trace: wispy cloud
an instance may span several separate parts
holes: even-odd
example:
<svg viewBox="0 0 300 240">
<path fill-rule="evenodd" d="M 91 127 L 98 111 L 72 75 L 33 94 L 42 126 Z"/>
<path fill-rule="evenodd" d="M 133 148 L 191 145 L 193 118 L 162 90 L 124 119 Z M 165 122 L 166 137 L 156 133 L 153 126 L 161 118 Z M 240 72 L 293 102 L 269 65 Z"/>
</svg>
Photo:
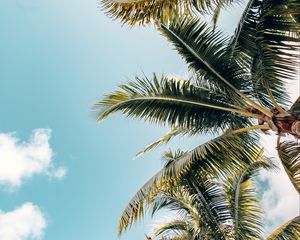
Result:
<svg viewBox="0 0 300 240">
<path fill-rule="evenodd" d="M 43 174 L 55 178 L 61 178 L 67 173 L 64 167 L 55 168 L 53 165 L 53 152 L 49 142 L 51 135 L 51 129 L 35 129 L 27 142 L 22 142 L 16 137 L 14 133 L 0 133 L 0 184 L 10 187 L 18 187 L 22 184 L 23 180 L 37 174 Z"/>
<path fill-rule="evenodd" d="M 46 229 L 47 223 L 43 214 L 39 208 L 31 203 L 25 203 L 20 207 L 10 212 L 0 212 L 0 239 L 7 240 L 27 240 L 31 239 L 34 240 L 43 238 L 45 227 Z"/>
</svg>

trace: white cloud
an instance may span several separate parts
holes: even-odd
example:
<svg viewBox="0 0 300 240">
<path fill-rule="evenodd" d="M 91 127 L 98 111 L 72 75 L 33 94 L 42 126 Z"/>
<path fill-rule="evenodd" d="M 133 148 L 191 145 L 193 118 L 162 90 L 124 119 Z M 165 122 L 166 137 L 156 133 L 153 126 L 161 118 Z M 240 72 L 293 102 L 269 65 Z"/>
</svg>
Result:
<svg viewBox="0 0 300 240">
<path fill-rule="evenodd" d="M 53 169 L 47 172 L 47 175 L 52 178 L 61 179 L 66 175 L 67 171 L 65 167 L 59 167 L 55 169 Z"/>
<path fill-rule="evenodd" d="M 0 212 L 0 240 L 27 240 L 31 239 L 34 240 L 43 238 L 45 227 L 46 229 L 47 224 L 43 214 L 39 208 L 31 203 L 25 203 L 20 207 L 10 212 Z"/>
<path fill-rule="evenodd" d="M 10 187 L 17 187 L 21 185 L 23 180 L 35 174 L 44 174 L 52 177 L 61 178 L 65 175 L 66 171 L 64 168 L 60 167 L 56 170 L 53 166 L 53 152 L 49 143 L 49 140 L 51 136 L 51 129 L 34 129 L 32 135 L 28 141 L 29 142 L 22 142 L 12 133 L 0 133 L 0 184 L 9 186 Z"/>
</svg>

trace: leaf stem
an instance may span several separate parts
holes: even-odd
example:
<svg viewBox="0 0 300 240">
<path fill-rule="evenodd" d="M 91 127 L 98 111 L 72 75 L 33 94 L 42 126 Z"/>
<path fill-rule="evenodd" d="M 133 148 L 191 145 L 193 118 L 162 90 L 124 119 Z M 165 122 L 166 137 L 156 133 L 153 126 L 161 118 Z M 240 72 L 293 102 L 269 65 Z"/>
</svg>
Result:
<svg viewBox="0 0 300 240">
<path fill-rule="evenodd" d="M 234 134 L 242 133 L 254 130 L 259 130 L 257 129 L 264 130 L 270 130 L 270 127 L 267 125 L 257 125 L 249 127 L 238 129 L 231 132 Z"/>
<path fill-rule="evenodd" d="M 279 112 L 284 114 L 288 114 L 288 112 L 287 112 L 282 108 L 281 107 L 276 101 L 269 87 L 267 87 L 267 91 L 270 98 L 272 102 L 275 107 Z"/>
</svg>

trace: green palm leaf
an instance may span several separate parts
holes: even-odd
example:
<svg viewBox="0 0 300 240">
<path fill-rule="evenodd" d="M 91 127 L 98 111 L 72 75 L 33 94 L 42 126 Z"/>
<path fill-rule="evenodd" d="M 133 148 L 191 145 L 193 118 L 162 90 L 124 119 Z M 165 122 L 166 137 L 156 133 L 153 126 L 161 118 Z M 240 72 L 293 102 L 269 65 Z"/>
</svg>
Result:
<svg viewBox="0 0 300 240">
<path fill-rule="evenodd" d="M 300 239 L 300 216 L 297 216 L 286 223 L 282 225 L 274 231 L 271 235 L 266 238 L 266 240 L 293 240 Z"/>
<path fill-rule="evenodd" d="M 297 73 L 297 62 L 299 62 L 299 36 L 300 22 L 297 17 L 299 13 L 300 7 L 299 1 L 280 1 L 270 0 L 266 1 L 258 0 L 250 0 L 242 16 L 238 26 L 230 42 L 229 47 L 232 56 L 242 60 L 238 61 L 251 70 L 252 93 L 265 107 L 270 107 L 279 103 L 284 106 L 289 105 L 289 98 L 285 86 L 287 80 L 294 79 Z M 272 102 L 270 97 L 275 99 Z"/>
<path fill-rule="evenodd" d="M 255 160 L 254 156 L 256 156 L 260 151 L 260 149 L 256 143 L 257 140 L 247 134 L 242 134 L 238 135 L 223 135 L 207 142 L 187 153 L 181 152 L 176 153 L 175 155 L 170 152 L 166 153 L 167 162 L 164 167 L 142 186 L 140 190 L 133 197 L 125 209 L 120 219 L 119 228 L 119 234 L 143 217 L 147 207 L 149 207 L 152 202 L 159 191 L 168 190 L 178 183 L 182 179 L 193 169 L 193 171 L 204 170 L 209 174 L 215 175 L 225 176 L 231 173 L 233 168 L 237 169 L 242 168 L 245 164 L 249 164 Z"/>
<path fill-rule="evenodd" d="M 264 158 L 262 153 L 257 155 L 258 161 L 251 164 L 247 167 L 242 170 L 230 175 L 227 179 L 224 184 L 228 199 L 230 203 L 230 210 L 233 217 L 233 221 L 234 237 L 235 240 L 254 239 L 262 239 L 262 228 L 263 224 L 262 217 L 262 211 L 259 200 L 257 198 L 256 193 L 256 189 L 253 181 L 253 177 L 259 170 L 264 169 L 272 169 L 274 166 L 269 160 Z"/>
<path fill-rule="evenodd" d="M 176 232 L 183 232 L 194 237 L 192 239 L 197 239 L 205 236 L 206 237 L 213 236 L 218 239 L 225 239 L 224 233 L 220 231 L 220 225 L 222 224 L 222 220 L 225 221 L 224 214 L 226 207 L 226 201 L 221 189 L 217 182 L 210 181 L 210 185 L 207 181 L 203 182 L 195 179 L 184 179 L 184 182 L 166 192 L 160 190 L 160 194 L 156 197 L 154 202 L 155 212 L 162 209 L 167 209 L 176 212 L 177 218 L 175 218 L 175 222 L 179 218 L 189 224 L 183 228 L 183 225 L 171 225 L 163 223 L 156 231 L 156 235 L 168 234 L 169 231 Z M 187 186 L 186 183 L 193 181 L 193 185 Z M 226 219 L 229 219 L 228 213 Z M 220 214 L 222 214 L 222 219 Z"/>
<path fill-rule="evenodd" d="M 219 31 L 212 31 L 205 22 L 203 22 L 197 18 L 184 17 L 179 19 L 178 24 L 177 22 L 166 25 L 162 24 L 160 30 L 165 37 L 170 41 L 185 60 L 191 69 L 198 73 L 204 78 L 212 82 L 218 86 L 222 86 L 228 90 L 228 92 L 233 93 L 232 89 L 228 89 L 227 82 L 233 85 L 238 89 L 242 89 L 243 82 L 239 76 L 246 74 L 239 66 L 232 64 L 232 66 L 226 66 L 226 60 L 225 51 L 228 41 Z"/>
<path fill-rule="evenodd" d="M 274 96 L 274 99 L 278 102 L 288 104 L 288 100 L 285 95 L 284 88 L 286 81 L 297 77 L 298 71 L 299 55 L 299 39 L 300 23 L 296 21 L 291 14 L 291 12 L 300 14 L 300 5 L 299 1 L 290 0 L 290 1 L 266 0 L 262 2 L 260 18 L 256 26 L 256 43 L 258 44 L 257 59 L 256 61 L 259 66 L 259 77 L 258 81 L 267 89 L 269 89 L 269 94 Z"/>
<path fill-rule="evenodd" d="M 260 9 L 262 8 L 263 0 L 250 0 L 247 5 L 241 17 L 237 28 L 228 45 L 228 50 L 230 54 L 231 58 L 237 59 L 241 66 L 245 66 L 245 68 L 249 69 L 250 75 L 247 80 L 251 86 L 248 94 L 250 94 L 259 101 L 261 105 L 269 108 L 273 106 L 272 102 L 265 84 L 262 83 L 264 79 L 262 75 L 262 62 L 259 56 L 259 47 L 257 43 L 257 26 L 260 20 Z M 285 103 L 288 99 L 285 88 L 281 85 L 280 86 L 272 85 L 273 82 L 271 82 L 269 87 L 275 88 L 278 93 L 276 97 L 277 102 L 281 103 Z"/>
<path fill-rule="evenodd" d="M 156 236 L 173 236 L 174 234 L 183 233 L 192 237 L 191 239 L 238 239 L 242 240 L 251 239 L 262 239 L 262 212 L 256 195 L 253 178 L 260 169 L 270 169 L 275 166 L 267 159 L 263 157 L 262 150 L 253 157 L 253 162 L 240 168 L 233 169 L 222 177 L 208 173 L 203 169 L 197 170 L 193 167 L 177 185 L 167 189 L 160 189 L 158 194 L 154 197 L 155 199 L 152 203 L 152 212 L 155 213 L 162 209 L 166 209 L 176 212 L 176 217 L 159 225 L 156 232 Z"/>
<path fill-rule="evenodd" d="M 296 190 L 300 193 L 300 145 L 298 142 L 290 141 L 286 141 L 281 143 L 277 146 L 277 148 L 280 160 L 283 165 L 285 170 Z"/>
<path fill-rule="evenodd" d="M 190 131 L 187 129 L 182 129 L 178 127 L 173 127 L 169 132 L 152 143 L 145 147 L 146 148 L 136 154 L 136 158 L 143 156 L 145 154 L 158 146 L 162 144 L 166 144 L 173 138 L 181 134 L 183 134 Z"/>
<path fill-rule="evenodd" d="M 203 22 L 196 18 L 184 17 L 177 22 L 166 25 L 162 24 L 160 29 L 163 35 L 170 41 L 185 60 L 191 69 L 199 75 L 199 80 L 205 80 L 226 91 L 229 98 L 233 98 L 242 106 L 248 105 L 242 100 L 244 100 L 257 109 L 267 115 L 271 116 L 272 114 L 251 99 L 257 97 L 252 93 L 253 87 L 250 71 L 246 68 L 241 66 L 241 58 L 232 58 L 231 53 L 228 49 L 229 41 L 219 32 L 213 31 Z"/>
<path fill-rule="evenodd" d="M 236 57 L 242 55 L 244 56 L 247 68 L 251 67 L 251 62 L 257 50 L 257 46 L 255 41 L 256 31 L 256 25 L 259 19 L 258 11 L 262 4 L 262 0 L 250 0 L 246 6 L 244 11 L 241 17 L 233 36 L 232 36 L 228 45 L 228 49 L 230 53 L 230 55 Z"/>
<path fill-rule="evenodd" d="M 230 0 L 153 0 L 155 1 L 147 0 L 139 0 L 133 1 L 127 0 L 123 1 L 119 0 L 114 1 L 110 0 L 101 0 L 102 7 L 106 10 L 107 14 L 112 18 L 121 20 L 122 23 L 132 25 L 132 26 L 138 24 L 144 25 L 156 20 L 165 21 L 176 21 L 178 16 L 187 15 L 194 15 L 198 13 L 203 13 L 214 10 L 218 5 L 215 15 L 217 16 L 219 12 L 220 5 L 226 6 L 231 4 L 236 1 Z"/>
<path fill-rule="evenodd" d="M 117 91 L 108 96 L 103 100 L 95 105 L 95 108 L 100 110 L 98 120 L 102 120 L 114 112 L 121 111 L 131 117 L 141 118 L 151 122 L 164 125 L 167 124 L 172 127 L 176 126 L 185 129 L 190 129 L 190 131 L 202 133 L 213 132 L 230 128 L 240 128 L 250 125 L 249 120 L 245 117 L 258 117 L 258 115 L 236 108 L 234 99 L 228 99 L 225 93 L 216 89 L 207 89 L 202 87 L 198 87 L 185 80 L 163 77 L 159 81 L 155 74 L 152 81 L 146 78 L 144 79 L 137 78 L 135 82 L 130 82 L 126 85 L 120 85 L 121 91 Z"/>
</svg>

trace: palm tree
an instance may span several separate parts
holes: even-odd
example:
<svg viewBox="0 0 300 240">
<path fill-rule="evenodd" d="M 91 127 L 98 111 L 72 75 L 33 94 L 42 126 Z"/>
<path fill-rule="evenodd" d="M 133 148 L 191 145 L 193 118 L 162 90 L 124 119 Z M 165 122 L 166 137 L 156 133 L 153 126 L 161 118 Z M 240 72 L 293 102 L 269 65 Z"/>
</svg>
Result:
<svg viewBox="0 0 300 240">
<path fill-rule="evenodd" d="M 99 112 L 98 121 L 102 120 L 118 110 L 130 117 L 140 118 L 161 125 L 168 126 L 172 129 L 166 135 L 151 144 L 138 154 L 139 156 L 160 144 L 165 143 L 177 135 L 196 135 L 210 133 L 217 137 L 180 156 L 177 161 L 172 161 L 145 184 L 137 193 L 125 210 L 120 221 L 119 234 L 143 215 L 145 206 L 149 205 L 156 194 L 167 186 L 175 186 L 186 178 L 186 174 L 203 167 L 206 172 L 212 175 L 216 173 L 226 176 L 232 172 L 233 167 L 229 163 L 233 162 L 236 170 L 250 164 L 261 148 L 258 139 L 252 134 L 260 130 L 265 133 L 274 132 L 277 136 L 277 148 L 283 167 L 297 191 L 300 192 L 300 147 L 298 142 L 300 138 L 300 97 L 291 107 L 286 87 L 286 81 L 297 79 L 300 55 L 299 43 L 300 17 L 300 2 L 296 0 L 251 0 L 247 5 L 234 35 L 230 38 L 226 37 L 219 31 L 214 31 L 197 17 L 181 16 L 173 22 L 164 20 L 156 22 L 158 29 L 184 58 L 191 71 L 190 80 L 165 76 L 158 77 L 154 74 L 151 80 L 144 76 L 127 83 L 95 105 Z M 281 228 L 288 231 L 297 219 Z M 291 136 L 290 140 L 281 142 L 283 135 Z M 116 11 L 122 11 L 122 7 L 115 7 Z"/>
<path fill-rule="evenodd" d="M 297 79 L 299 73 L 300 45 L 299 31 L 300 27 L 300 2 L 293 0 L 288 1 L 270 0 L 252 0 L 247 6 L 234 35 L 229 39 L 218 31 L 213 31 L 199 19 L 194 17 L 181 17 L 174 23 L 158 24 L 159 31 L 170 41 L 185 60 L 190 67 L 192 78 L 187 80 L 162 76 L 160 79 L 154 74 L 152 79 L 136 77 L 136 80 L 120 86 L 120 90 L 114 92 L 95 105 L 96 109 L 100 109 L 98 120 L 102 120 L 114 112 L 120 111 L 131 117 L 141 118 L 154 123 L 171 126 L 171 130 L 168 134 L 146 148 L 140 155 L 160 144 L 167 142 L 173 137 L 180 134 L 201 134 L 205 133 L 220 134 L 236 134 L 253 131 L 273 132 L 277 134 L 278 150 L 281 161 L 288 175 L 296 189 L 300 193 L 300 157 L 298 140 L 300 136 L 300 98 L 289 108 L 289 98 L 286 87 L 286 82 L 293 79 Z M 281 142 L 281 136 L 289 135 L 295 138 L 286 142 Z"/>
<path fill-rule="evenodd" d="M 179 182 L 171 188 L 167 187 L 161 188 L 156 194 L 152 196 L 151 202 L 148 206 L 152 215 L 162 210 L 167 209 L 174 213 L 172 217 L 157 226 L 151 239 L 164 240 L 215 240 L 228 240 L 252 240 L 256 239 L 277 240 L 281 239 L 292 240 L 300 238 L 300 215 L 294 218 L 281 226 L 277 229 L 267 238 L 263 238 L 263 212 L 260 206 L 260 202 L 257 198 L 254 177 L 260 169 L 273 169 L 272 163 L 259 154 L 252 159 L 252 163 L 232 171 L 225 176 L 214 175 L 200 168 L 196 171 L 192 170 Z M 169 162 L 178 160 L 175 156 L 170 160 L 170 153 L 167 153 Z"/>
</svg>

